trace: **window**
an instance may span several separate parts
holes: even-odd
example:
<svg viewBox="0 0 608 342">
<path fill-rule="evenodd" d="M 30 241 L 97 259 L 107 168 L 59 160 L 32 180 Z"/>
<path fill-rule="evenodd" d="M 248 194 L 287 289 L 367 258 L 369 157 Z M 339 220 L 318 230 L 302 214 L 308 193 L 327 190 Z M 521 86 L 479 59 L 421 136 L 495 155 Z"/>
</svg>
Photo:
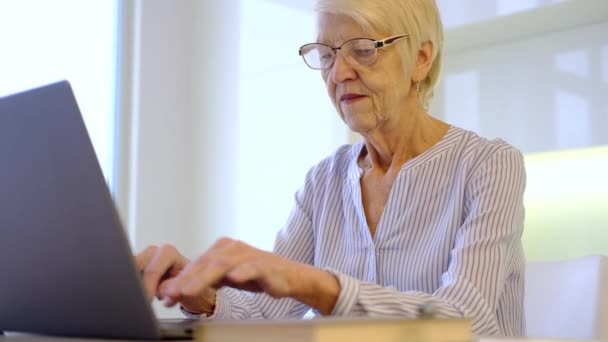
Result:
<svg viewBox="0 0 608 342">
<path fill-rule="evenodd" d="M 487 138 L 500 137 L 520 149 L 526 155 L 527 185 L 525 196 L 526 217 L 523 242 L 528 259 L 557 259 L 608 253 L 608 236 L 604 228 L 608 223 L 605 211 L 608 206 L 608 183 L 604 175 L 608 159 L 608 137 L 605 133 L 608 128 L 608 76 L 608 8 L 605 1 L 461 0 L 438 0 L 448 28 L 442 79 L 431 112 L 451 123 L 474 131 Z M 448 47 L 449 39 L 456 36 L 460 45 Z"/>
<path fill-rule="evenodd" d="M 117 1 L 43 0 L 5 0 L 0 2 L 0 44 L 2 51 L 0 58 L 0 96 L 66 79 L 71 83 L 108 183 L 112 186 L 114 147 L 114 127 L 117 39 Z"/>
<path fill-rule="evenodd" d="M 239 113 L 237 191 L 237 228 L 236 237 L 262 248 L 271 249 L 276 232 L 284 225 L 294 203 L 294 192 L 303 185 L 306 171 L 347 141 L 347 129 L 338 117 L 328 97 L 320 72 L 309 69 L 298 54 L 299 45 L 315 40 L 315 16 L 311 11 L 286 6 L 277 1 L 259 0 L 241 1 L 241 28 Z M 260 20 L 260 18 L 272 18 L 272 20 Z M 276 28 L 290 28 L 284 31 Z"/>
<path fill-rule="evenodd" d="M 543 11 L 552 7 L 551 19 L 558 21 L 574 13 L 585 12 L 589 2 L 570 0 L 556 6 L 545 6 L 531 15 L 523 16 L 517 14 L 500 21 L 499 27 L 489 22 L 458 30 L 470 38 L 465 49 L 456 47 L 446 51 L 442 80 L 437 91 L 437 97 L 432 106 L 433 112 L 452 124 L 473 130 L 488 138 L 501 137 L 526 153 L 602 145 L 608 144 L 608 137 L 604 133 L 608 123 L 606 110 L 608 103 L 604 95 L 608 89 L 603 70 L 608 69 L 608 37 L 604 34 L 608 28 L 608 15 L 600 22 L 586 23 L 584 17 L 577 25 L 553 28 L 542 22 L 549 22 Z M 475 43 L 480 31 L 490 31 L 494 30 L 510 33 L 511 37 L 504 41 L 504 33 L 490 33 L 488 39 L 495 35 L 495 40 Z M 500 10 L 502 1 L 480 1 L 468 0 L 468 4 L 479 3 L 475 8 L 490 7 Z M 553 3 L 550 1 L 513 1 L 525 7 L 533 7 Z M 522 27 L 533 26 L 537 27 L 547 26 L 544 32 L 527 32 Z M 447 6 L 444 11 L 444 17 L 449 18 L 454 15 Z M 448 31 L 446 42 L 451 37 Z"/>
<path fill-rule="evenodd" d="M 491 20 L 498 17 L 529 10 L 569 0 L 475 0 L 436 0 L 441 12 L 444 26 L 447 29 L 483 21 Z"/>
</svg>

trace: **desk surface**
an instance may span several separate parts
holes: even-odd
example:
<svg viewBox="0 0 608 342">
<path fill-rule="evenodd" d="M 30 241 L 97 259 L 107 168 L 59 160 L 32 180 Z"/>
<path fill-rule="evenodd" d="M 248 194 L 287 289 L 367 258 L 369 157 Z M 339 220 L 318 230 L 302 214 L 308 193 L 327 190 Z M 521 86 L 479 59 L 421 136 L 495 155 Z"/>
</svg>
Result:
<svg viewBox="0 0 608 342">
<path fill-rule="evenodd" d="M 18 335 L 0 336 L 0 342 L 103 342 L 136 342 L 133 340 L 111 340 L 93 339 L 75 338 L 53 337 L 20 334 Z M 594 340 L 584 340 L 562 339 L 550 339 L 528 338 L 477 338 L 475 342 L 591 342 Z"/>
</svg>

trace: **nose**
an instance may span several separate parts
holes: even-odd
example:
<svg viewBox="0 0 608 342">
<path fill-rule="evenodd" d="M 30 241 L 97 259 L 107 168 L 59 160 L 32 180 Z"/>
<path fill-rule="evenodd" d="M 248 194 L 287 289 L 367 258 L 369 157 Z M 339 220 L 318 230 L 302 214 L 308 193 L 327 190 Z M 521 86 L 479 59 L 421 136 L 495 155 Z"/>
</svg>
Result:
<svg viewBox="0 0 608 342">
<path fill-rule="evenodd" d="M 336 54 L 334 62 L 331 69 L 331 78 L 334 83 L 339 84 L 345 82 L 349 80 L 353 80 L 357 78 L 357 74 L 355 70 L 341 51 Z"/>
</svg>

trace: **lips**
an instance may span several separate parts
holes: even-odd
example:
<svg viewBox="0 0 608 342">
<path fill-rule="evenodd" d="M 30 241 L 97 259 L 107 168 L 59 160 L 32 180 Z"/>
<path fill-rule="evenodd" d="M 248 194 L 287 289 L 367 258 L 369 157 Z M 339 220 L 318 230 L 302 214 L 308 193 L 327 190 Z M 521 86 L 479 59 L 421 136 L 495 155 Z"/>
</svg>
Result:
<svg viewBox="0 0 608 342">
<path fill-rule="evenodd" d="M 349 103 L 354 102 L 358 100 L 362 99 L 366 96 L 364 95 L 356 94 L 352 93 L 348 93 L 341 96 L 340 97 L 340 101 L 342 102 Z"/>
</svg>

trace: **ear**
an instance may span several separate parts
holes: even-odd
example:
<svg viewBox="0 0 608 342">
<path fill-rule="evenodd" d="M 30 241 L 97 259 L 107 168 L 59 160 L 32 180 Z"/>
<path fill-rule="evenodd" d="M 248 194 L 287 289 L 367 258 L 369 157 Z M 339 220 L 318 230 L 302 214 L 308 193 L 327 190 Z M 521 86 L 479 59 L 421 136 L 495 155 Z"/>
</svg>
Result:
<svg viewBox="0 0 608 342">
<path fill-rule="evenodd" d="M 412 79 L 415 82 L 421 82 L 425 80 L 432 66 L 433 59 L 434 47 L 431 41 L 424 41 L 417 55 L 417 60 Z"/>
</svg>

